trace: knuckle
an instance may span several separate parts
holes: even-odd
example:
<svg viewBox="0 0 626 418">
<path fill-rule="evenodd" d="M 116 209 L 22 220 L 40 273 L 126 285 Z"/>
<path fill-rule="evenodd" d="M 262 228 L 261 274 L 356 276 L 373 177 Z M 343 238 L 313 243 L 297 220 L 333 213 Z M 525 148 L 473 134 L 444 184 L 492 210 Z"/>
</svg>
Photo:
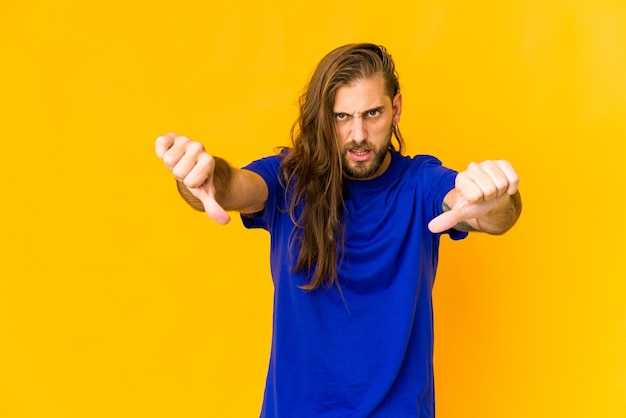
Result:
<svg viewBox="0 0 626 418">
<path fill-rule="evenodd" d="M 172 140 L 176 137 L 171 134 L 172 133 L 166 133 L 168 134 L 161 135 L 157 137 L 157 141 L 166 142 L 174 141 Z"/>
<path fill-rule="evenodd" d="M 483 200 L 483 193 L 482 193 L 478 190 L 468 190 L 463 193 L 463 194 L 466 198 L 468 200 L 471 202 L 478 202 Z"/>
<path fill-rule="evenodd" d="M 185 179 L 181 179 L 181 180 L 186 187 L 191 188 L 195 187 L 196 186 L 194 182 L 193 182 L 191 178 L 183 178 Z"/>
<path fill-rule="evenodd" d="M 495 192 L 499 195 L 506 191 L 509 187 L 509 182 L 505 180 L 507 179 L 503 179 L 501 180 L 497 180 L 495 184 Z"/>
<path fill-rule="evenodd" d="M 171 139 L 165 136 L 161 136 L 156 139 L 155 144 L 155 150 L 158 156 L 162 158 L 169 148 L 171 147 L 172 143 Z"/>
<path fill-rule="evenodd" d="M 487 198 L 484 193 L 478 192 L 477 192 L 473 194 L 471 199 L 470 200 L 474 202 L 478 203 L 482 202 L 487 199 Z"/>
<path fill-rule="evenodd" d="M 173 155 L 170 153 L 166 153 L 163 157 L 163 161 L 166 166 L 167 167 L 171 169 L 172 169 L 177 162 L 177 160 L 174 155 Z"/>
<path fill-rule="evenodd" d="M 503 166 L 512 167 L 509 161 L 504 159 L 500 159 L 494 162 L 499 166 Z"/>
<path fill-rule="evenodd" d="M 196 155 L 201 153 L 204 152 L 204 148 L 202 144 L 198 142 L 190 141 L 187 145 L 187 151 L 192 153 Z"/>
<path fill-rule="evenodd" d="M 495 187 L 490 187 L 483 190 L 483 195 L 486 200 L 490 199 L 498 195 L 498 189 L 494 186 Z"/>
<path fill-rule="evenodd" d="M 176 165 L 171 170 L 175 178 L 176 178 L 179 180 L 184 180 L 187 175 L 186 169 L 185 171 L 180 165 Z"/>
<path fill-rule="evenodd" d="M 458 173 L 456 177 L 455 182 L 457 186 L 461 184 L 467 180 L 467 176 L 468 176 L 467 172 L 463 171 L 463 172 Z"/>
<path fill-rule="evenodd" d="M 204 180 L 192 175 L 187 175 L 184 179 L 180 179 L 186 187 L 191 188 L 196 188 L 202 186 L 204 182 Z"/>
<path fill-rule="evenodd" d="M 199 155 L 197 160 L 199 165 L 200 165 L 208 167 L 212 167 L 213 166 L 215 161 L 213 156 L 205 152 L 203 152 L 203 153 Z"/>
</svg>

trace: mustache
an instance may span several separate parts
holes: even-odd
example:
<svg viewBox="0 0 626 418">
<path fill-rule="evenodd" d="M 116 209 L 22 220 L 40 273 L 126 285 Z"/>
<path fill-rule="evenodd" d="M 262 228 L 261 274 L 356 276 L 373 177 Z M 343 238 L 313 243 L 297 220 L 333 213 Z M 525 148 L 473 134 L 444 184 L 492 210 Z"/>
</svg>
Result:
<svg viewBox="0 0 626 418">
<path fill-rule="evenodd" d="M 370 150 L 375 150 L 375 147 L 371 144 L 369 142 L 365 141 L 359 144 L 353 141 L 344 145 L 343 149 L 344 151 L 359 150 L 369 151 Z"/>
</svg>

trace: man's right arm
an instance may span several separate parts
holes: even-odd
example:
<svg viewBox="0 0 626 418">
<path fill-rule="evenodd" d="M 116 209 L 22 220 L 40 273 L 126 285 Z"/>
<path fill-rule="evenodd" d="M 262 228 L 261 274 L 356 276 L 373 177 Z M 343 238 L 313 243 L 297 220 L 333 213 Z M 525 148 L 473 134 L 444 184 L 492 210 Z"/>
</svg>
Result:
<svg viewBox="0 0 626 418">
<path fill-rule="evenodd" d="M 264 209 L 268 194 L 267 185 L 259 175 L 250 171 L 231 167 L 227 162 L 206 152 L 201 144 L 183 136 L 179 136 L 173 133 L 169 133 L 156 139 L 156 152 L 158 157 L 163 159 L 165 165 L 173 174 L 177 181 L 178 190 L 183 198 L 195 209 L 206 212 L 216 222 L 223 224 L 229 222 L 230 218 L 225 211 L 237 211 L 243 213 L 255 213 Z"/>
</svg>

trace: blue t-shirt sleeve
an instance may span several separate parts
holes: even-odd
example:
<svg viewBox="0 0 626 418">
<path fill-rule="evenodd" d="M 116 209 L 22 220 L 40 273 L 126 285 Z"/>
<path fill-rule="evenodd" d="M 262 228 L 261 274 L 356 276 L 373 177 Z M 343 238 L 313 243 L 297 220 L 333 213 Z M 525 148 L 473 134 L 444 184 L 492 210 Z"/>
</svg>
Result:
<svg viewBox="0 0 626 418">
<path fill-rule="evenodd" d="M 454 170 L 443 166 L 441 162 L 437 158 L 429 156 L 420 156 L 426 160 L 421 166 L 421 171 L 423 184 L 429 185 L 428 193 L 433 206 L 430 208 L 432 219 L 443 213 L 443 201 L 448 192 L 455 187 L 455 180 L 458 173 Z M 468 236 L 468 232 L 459 231 L 452 228 L 442 233 L 449 235 L 451 239 L 456 240 L 464 239 Z"/>
<path fill-rule="evenodd" d="M 269 231 L 274 221 L 279 201 L 283 193 L 281 192 L 282 188 L 279 181 L 278 172 L 281 161 L 281 157 L 277 155 L 256 160 L 242 168 L 251 171 L 261 176 L 265 182 L 268 188 L 268 198 L 263 211 L 253 214 L 241 214 L 242 223 L 247 228 L 261 228 Z"/>
</svg>

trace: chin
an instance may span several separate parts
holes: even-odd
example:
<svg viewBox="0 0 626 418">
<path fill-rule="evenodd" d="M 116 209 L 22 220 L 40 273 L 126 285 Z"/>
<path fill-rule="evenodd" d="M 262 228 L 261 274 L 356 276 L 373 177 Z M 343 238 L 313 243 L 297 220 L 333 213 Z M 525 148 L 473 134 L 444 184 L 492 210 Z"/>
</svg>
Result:
<svg viewBox="0 0 626 418">
<path fill-rule="evenodd" d="M 356 164 L 349 164 L 344 166 L 344 175 L 349 178 L 359 180 L 365 180 L 370 178 L 374 176 L 378 170 L 380 166 L 374 167 L 372 163 L 368 161 L 367 165 L 354 166 Z"/>
</svg>

